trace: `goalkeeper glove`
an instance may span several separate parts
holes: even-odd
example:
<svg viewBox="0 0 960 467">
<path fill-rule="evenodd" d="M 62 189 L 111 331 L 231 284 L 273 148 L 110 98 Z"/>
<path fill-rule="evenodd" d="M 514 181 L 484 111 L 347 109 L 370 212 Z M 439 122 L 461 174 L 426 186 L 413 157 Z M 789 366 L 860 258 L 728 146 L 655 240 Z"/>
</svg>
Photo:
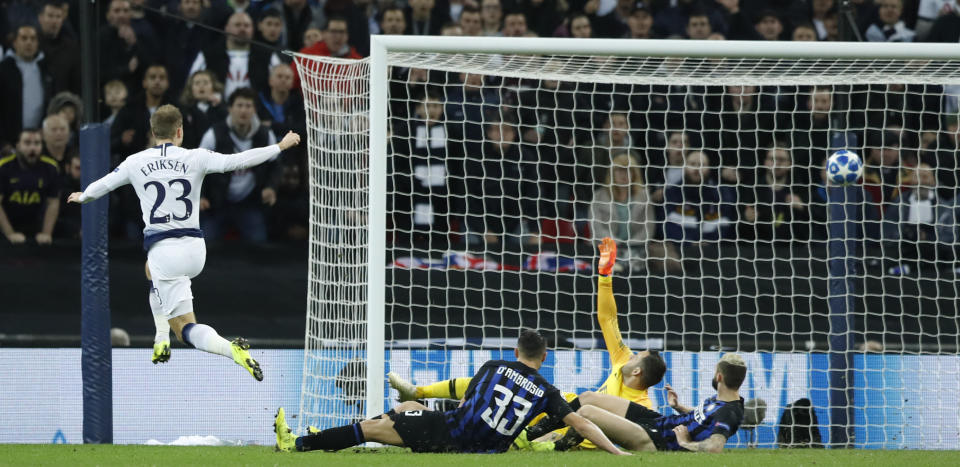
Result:
<svg viewBox="0 0 960 467">
<path fill-rule="evenodd" d="M 166 363 L 171 358 L 170 341 L 163 341 L 161 342 L 155 343 L 152 358 L 152 363 L 156 364 L 159 363 Z"/>
<path fill-rule="evenodd" d="M 609 237 L 605 237 L 602 241 L 599 247 L 600 255 L 600 259 L 598 263 L 598 273 L 604 276 L 609 276 L 612 272 L 613 267 L 616 261 L 616 257 L 617 247 L 615 241 Z"/>
</svg>

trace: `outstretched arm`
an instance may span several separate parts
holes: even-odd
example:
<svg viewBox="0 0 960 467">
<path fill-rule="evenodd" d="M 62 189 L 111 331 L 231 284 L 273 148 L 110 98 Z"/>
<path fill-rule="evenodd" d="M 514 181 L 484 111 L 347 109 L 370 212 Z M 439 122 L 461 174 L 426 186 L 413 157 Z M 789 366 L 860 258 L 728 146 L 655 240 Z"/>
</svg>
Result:
<svg viewBox="0 0 960 467">
<path fill-rule="evenodd" d="M 87 203 L 100 198 L 123 185 L 130 183 L 128 175 L 122 162 L 117 168 L 103 177 L 87 186 L 83 192 L 74 192 L 68 198 L 68 202 L 79 203 Z"/>
<path fill-rule="evenodd" d="M 616 447 L 598 427 L 591 421 L 575 413 L 570 413 L 562 419 L 568 425 L 600 448 L 612 454 L 619 455 L 631 455 L 630 453 L 622 451 Z"/>
<path fill-rule="evenodd" d="M 241 169 L 250 168 L 265 162 L 275 157 L 282 151 L 299 144 L 301 138 L 298 134 L 291 131 L 287 133 L 281 141 L 277 144 L 264 147 L 251 149 L 243 152 L 223 157 L 212 157 L 207 160 L 207 173 L 223 173 Z"/>
<path fill-rule="evenodd" d="M 614 365 L 626 362 L 630 357 L 632 352 L 622 339 L 617 316 L 617 308 L 612 289 L 612 269 L 616 259 L 616 244 L 611 238 L 605 237 L 599 247 L 601 255 L 598 265 L 598 271 L 600 275 L 598 282 L 597 302 L 598 318 L 602 333 L 611 361 Z"/>
</svg>

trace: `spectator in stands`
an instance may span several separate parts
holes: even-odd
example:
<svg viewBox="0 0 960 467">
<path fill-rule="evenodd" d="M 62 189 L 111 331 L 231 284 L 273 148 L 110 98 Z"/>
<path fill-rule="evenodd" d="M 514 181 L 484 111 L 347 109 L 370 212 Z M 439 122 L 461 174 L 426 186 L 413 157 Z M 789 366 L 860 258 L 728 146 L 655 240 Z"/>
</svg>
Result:
<svg viewBox="0 0 960 467">
<path fill-rule="evenodd" d="M 58 0 L 46 0 L 40 8 L 37 19 L 40 26 L 40 47 L 53 80 L 52 92 L 69 91 L 76 94 L 80 94 L 80 57 L 78 41 L 63 28 L 64 21 L 66 16 L 62 3 Z"/>
<path fill-rule="evenodd" d="M 883 219 L 883 228 L 885 252 L 883 256 L 900 263 L 889 267 L 888 272 L 893 275 L 903 275 L 911 273 L 910 263 L 918 261 L 920 265 L 952 262 L 953 245 L 943 244 L 938 235 L 943 229 L 938 229 L 938 223 L 951 220 L 955 205 L 951 200 L 943 198 L 938 194 L 935 171 L 931 166 L 922 163 L 917 167 L 905 171 L 903 185 L 912 188 L 902 192 L 892 199 Z"/>
<path fill-rule="evenodd" d="M 801 101 L 800 106 L 807 112 L 798 112 L 792 115 L 794 132 L 793 141 L 794 150 L 792 153 L 794 165 L 798 167 L 809 167 L 813 172 L 809 171 L 798 175 L 798 184 L 805 185 L 817 178 L 815 173 L 824 163 L 832 148 L 846 147 L 853 142 L 853 136 L 846 132 L 846 122 L 834 112 L 834 101 L 832 89 L 826 87 L 814 87 L 806 98 L 800 97 Z M 781 126 L 790 125 L 784 122 Z"/>
<path fill-rule="evenodd" d="M 147 16 L 143 6 L 146 0 L 130 0 L 130 26 L 134 31 L 142 47 L 147 49 L 150 57 L 156 60 L 160 53 L 161 46 L 160 39 L 155 29 L 152 21 Z"/>
<path fill-rule="evenodd" d="M 516 11 L 512 11 L 503 16 L 503 28 L 500 34 L 504 37 L 525 37 L 527 34 L 527 28 L 526 17 L 521 13 Z"/>
<path fill-rule="evenodd" d="M 635 7 L 628 19 L 629 33 L 628 38 L 641 39 L 649 39 L 653 38 L 652 32 L 653 30 L 653 17 L 650 10 L 644 7 Z"/>
<path fill-rule="evenodd" d="M 481 11 L 476 6 L 466 5 L 460 15 L 459 23 L 461 27 L 464 36 L 480 36 L 484 35 L 483 25 L 481 17 Z"/>
<path fill-rule="evenodd" d="M 145 38 L 140 38 L 131 23 L 131 9 L 129 0 L 111 0 L 106 15 L 108 25 L 101 28 L 99 35 L 100 57 L 100 79 L 106 81 L 117 79 L 122 80 L 129 88 L 133 88 L 140 79 L 145 71 L 145 67 L 157 60 L 157 49 Z"/>
<path fill-rule="evenodd" d="M 266 89 L 270 68 L 282 62 L 278 55 L 271 50 L 261 46 L 252 47 L 250 41 L 253 36 L 253 24 L 249 15 L 242 12 L 231 15 L 224 30 L 230 35 L 206 47 L 198 54 L 190 69 L 190 75 L 200 70 L 211 70 L 224 84 L 224 95 L 229 96 L 237 89 L 244 87 L 252 87 L 256 89 Z"/>
<path fill-rule="evenodd" d="M 563 21 L 563 17 L 567 12 L 568 6 L 566 1 L 556 0 L 538 0 L 540 1 L 519 2 L 513 7 L 521 9 L 526 18 L 528 26 L 528 30 L 540 37 L 551 37 L 556 29 Z"/>
<path fill-rule="evenodd" d="M 447 12 L 439 8 L 435 8 L 435 0 L 410 0 L 408 6 L 406 14 L 406 21 L 409 26 L 409 32 L 413 35 L 439 35 L 442 26 L 448 21 Z"/>
<path fill-rule="evenodd" d="M 221 0 L 209 2 L 209 8 L 208 13 L 210 25 L 219 28 L 223 28 L 228 22 L 231 16 L 236 13 L 246 13 L 252 17 L 264 3 L 260 2 L 256 2 L 252 0 L 238 0 L 222 1 Z"/>
<path fill-rule="evenodd" d="M 392 6 L 382 10 L 380 25 L 381 34 L 390 35 L 402 35 L 407 33 L 407 26 L 405 14 L 402 8 L 396 6 Z"/>
<path fill-rule="evenodd" d="M 293 78 L 293 73 L 289 66 L 283 65 L 276 65 L 271 71 L 269 81 L 269 89 L 259 92 L 258 98 L 258 116 L 262 125 L 270 129 L 278 139 L 290 131 L 294 131 L 304 135 L 306 129 L 306 125 L 303 99 L 298 92 L 292 90 Z"/>
<path fill-rule="evenodd" d="M 455 141 L 463 141 L 464 152 L 468 154 L 478 154 L 482 152 L 482 142 L 485 134 L 483 126 L 485 115 L 490 114 L 498 110 L 500 103 L 500 96 L 495 87 L 484 87 L 484 75 L 476 74 L 461 73 L 459 76 L 462 86 L 452 86 L 448 88 L 444 112 L 447 122 L 447 130 L 449 134 L 449 139 Z"/>
<path fill-rule="evenodd" d="M 735 224 L 737 220 L 735 192 L 732 187 L 717 185 L 710 175 L 709 159 L 703 152 L 693 151 L 687 155 L 683 168 L 683 182 L 679 185 L 671 185 L 666 188 L 664 196 L 665 219 L 664 226 L 664 238 L 678 245 L 697 245 L 704 242 L 735 238 Z"/>
<path fill-rule="evenodd" d="M 837 41 L 841 40 L 840 36 L 839 21 L 839 14 L 836 10 L 832 10 L 827 15 L 823 21 L 823 26 L 826 32 L 826 38 L 821 40 L 832 41 Z"/>
<path fill-rule="evenodd" d="M 695 11 L 689 15 L 687 25 L 685 30 L 686 38 L 696 40 L 704 40 L 708 38 L 713 31 L 712 31 L 708 15 L 702 11 Z"/>
<path fill-rule="evenodd" d="M 71 132 L 69 145 L 79 146 L 79 129 L 81 117 L 83 114 L 83 105 L 80 97 L 67 91 L 62 91 L 51 98 L 47 106 L 46 113 L 47 116 L 58 114 L 64 117 L 68 124 Z"/>
<path fill-rule="evenodd" d="M 804 22 L 797 25 L 792 32 L 791 35 L 793 41 L 817 41 L 817 33 L 815 28 L 812 23 Z"/>
<path fill-rule="evenodd" d="M 124 108 L 120 110 L 111 128 L 111 152 L 120 159 L 113 162 L 118 163 L 129 155 L 139 152 L 150 145 L 152 135 L 150 131 L 150 117 L 157 107 L 169 103 L 167 92 L 169 87 L 169 81 L 165 66 L 155 63 L 147 68 L 141 84 L 142 94 L 130 100 Z"/>
<path fill-rule="evenodd" d="M 754 40 L 758 39 L 754 24 L 752 20 L 750 8 L 744 10 L 741 6 L 739 0 L 720 0 L 716 3 L 721 7 L 719 11 L 723 17 L 726 26 L 725 33 L 725 37 L 734 40 Z"/>
<path fill-rule="evenodd" d="M 760 144 L 759 120 L 767 117 L 758 113 L 759 101 L 757 86 L 731 86 L 725 86 L 722 102 L 722 108 L 717 112 L 719 121 L 709 116 L 714 113 L 712 102 L 708 101 L 711 106 L 707 111 L 710 124 L 706 126 L 711 130 L 702 132 L 703 147 L 718 147 L 718 164 L 721 168 L 721 182 L 738 185 L 738 190 L 750 190 L 745 186 L 751 184 L 755 178 L 754 170 L 759 164 L 757 153 Z"/>
<path fill-rule="evenodd" d="M 70 144 L 70 129 L 66 119 L 61 114 L 52 114 L 44 119 L 42 128 L 43 144 L 43 154 L 55 160 L 62 170 L 71 157 L 79 154 L 78 148 Z"/>
<path fill-rule="evenodd" d="M 103 92 L 105 105 L 109 116 L 102 122 L 107 125 L 112 126 L 119 112 L 126 104 L 128 93 L 126 85 L 121 80 L 110 80 L 104 86 Z"/>
<path fill-rule="evenodd" d="M 597 29 L 597 37 L 619 38 L 628 36 L 630 29 L 628 22 L 637 2 L 633 0 L 617 0 L 614 9 L 605 15 L 599 16 L 595 19 L 595 25 Z"/>
<path fill-rule="evenodd" d="M 277 160 L 249 169 L 238 170 L 227 174 L 209 175 L 204 183 L 199 209 L 208 211 L 207 215 L 200 218 L 206 239 L 221 240 L 229 228 L 234 227 L 245 241 L 252 243 L 264 243 L 267 239 L 267 229 L 265 221 L 265 209 L 273 206 L 277 200 L 277 187 L 280 180 L 281 168 Z M 203 135 L 200 147 L 223 154 L 231 154 L 254 148 L 276 144 L 276 138 L 257 118 L 255 105 L 257 98 L 256 92 L 249 88 L 240 88 L 228 98 L 229 115 L 225 120 L 217 122 Z"/>
<path fill-rule="evenodd" d="M 539 239 L 533 232 L 537 230 L 534 223 L 537 208 L 535 174 L 536 166 L 531 163 L 531 158 L 518 142 L 519 133 L 514 123 L 502 120 L 488 123 L 486 129 L 486 142 L 481 154 L 467 154 L 466 167 L 467 210 L 466 229 L 467 244 L 473 247 L 485 246 L 485 250 L 518 252 L 523 244 L 535 242 Z"/>
<path fill-rule="evenodd" d="M 915 26 L 916 36 L 916 41 L 926 41 L 933 25 L 938 18 L 955 13 L 960 6 L 953 0 L 919 0 L 917 18 Z"/>
<path fill-rule="evenodd" d="M 349 39 L 349 44 L 354 47 L 361 56 L 369 55 L 370 49 L 370 38 L 369 19 L 364 13 L 362 8 L 353 0 L 327 0 L 323 7 L 326 18 L 339 17 L 345 18 L 347 22 L 347 27 Z M 446 11 L 446 0 L 435 0 L 437 7 L 435 10 Z M 440 15 L 438 29 L 444 22 L 449 21 L 448 17 Z M 323 24 L 321 21 L 316 24 Z"/>
<path fill-rule="evenodd" d="M 777 13 L 772 10 L 766 10 L 759 15 L 755 24 L 755 29 L 760 39 L 764 40 L 773 41 L 780 40 L 784 30 L 782 21 Z"/>
<path fill-rule="evenodd" d="M 202 137 L 214 122 L 223 121 L 227 116 L 227 110 L 222 101 L 223 85 L 211 71 L 202 70 L 191 74 L 179 99 L 179 105 L 183 118 L 183 139 L 182 146 L 186 148 L 195 148 L 199 146 Z"/>
<path fill-rule="evenodd" d="M 116 166 L 127 157 L 152 145 L 152 134 L 150 130 L 150 117 L 159 106 L 171 103 L 168 95 L 169 83 L 166 68 L 158 63 L 147 67 L 141 85 L 142 93 L 131 99 L 127 103 L 118 113 L 111 126 L 111 143 L 112 165 Z M 133 190 L 120 190 L 115 195 L 118 201 L 114 208 L 118 210 L 111 220 L 114 224 L 113 228 L 118 229 L 129 239 L 141 238 L 143 225 L 141 218 L 140 203 Z"/>
<path fill-rule="evenodd" d="M 503 10 L 500 0 L 481 0 L 481 15 L 483 35 L 492 36 L 496 36 L 500 35 L 503 16 Z"/>
<path fill-rule="evenodd" d="M 834 0 L 812 0 L 810 4 L 811 11 L 810 18 L 813 24 L 816 28 L 818 40 L 829 40 L 828 28 L 827 23 L 830 18 L 835 17 L 836 11 Z"/>
<path fill-rule="evenodd" d="M 674 5 L 672 1 L 670 5 L 660 9 L 654 16 L 654 30 L 661 37 L 676 36 L 681 37 L 685 37 L 690 15 L 694 13 L 700 14 L 704 13 L 708 16 L 712 30 L 725 31 L 726 27 L 723 23 L 723 17 L 721 13 L 697 0 L 678 0 Z"/>
<path fill-rule="evenodd" d="M 920 160 L 937 169 L 938 174 L 937 178 L 940 194 L 944 198 L 957 200 L 959 206 L 960 201 L 957 197 L 958 177 L 957 169 L 959 165 L 956 156 L 960 143 L 960 116 L 952 115 L 945 118 L 942 131 L 937 132 L 933 139 L 927 143 L 925 150 L 921 153 Z"/>
<path fill-rule="evenodd" d="M 28 128 L 20 131 L 15 154 L 0 159 L 0 232 L 13 244 L 20 244 L 25 242 L 27 238 L 32 238 L 40 245 L 50 244 L 59 211 L 60 176 L 56 161 L 42 155 L 42 139 L 40 130 Z"/>
<path fill-rule="evenodd" d="M 3 117 L 3 123 L 0 127 L 0 150 L 7 152 L 17 141 L 22 128 L 36 128 L 40 126 L 47 103 L 53 95 L 52 91 L 54 82 L 43 53 L 39 51 L 37 28 L 31 25 L 24 25 L 17 28 L 12 50 L 7 51 L 6 55 L 0 63 L 0 101 L 0 113 Z"/>
<path fill-rule="evenodd" d="M 54 231 L 54 237 L 68 239 L 76 239 L 80 237 L 81 224 L 81 204 L 77 203 L 68 203 L 66 197 L 60 197 L 60 207 Z M 81 184 L 81 160 L 79 154 L 75 154 L 68 159 L 63 166 L 61 181 L 61 192 L 66 193 L 70 193 L 82 191 Z"/>
<path fill-rule="evenodd" d="M 197 56 L 201 52 L 202 48 L 219 39 L 214 33 L 200 26 L 210 21 L 208 8 L 203 0 L 179 0 L 179 14 L 190 21 L 167 20 L 161 23 L 160 34 L 163 39 L 162 57 L 168 71 L 172 94 L 176 96 L 180 93 L 190 74 L 190 69 Z"/>
<path fill-rule="evenodd" d="M 399 193 L 388 200 L 392 205 L 392 223 L 395 230 L 394 243 L 399 246 L 410 247 L 430 245 L 434 248 L 445 248 L 448 243 L 448 193 L 451 181 L 448 177 L 448 135 L 444 120 L 444 106 L 437 94 L 415 95 L 413 100 L 417 103 L 411 117 L 401 122 L 395 127 L 392 142 L 392 169 L 391 192 Z"/>
<path fill-rule="evenodd" d="M 280 18 L 282 29 L 281 37 L 279 43 L 281 48 L 285 48 L 291 50 L 299 50 L 308 45 L 303 42 L 303 36 L 307 29 L 318 20 L 322 20 L 322 11 L 314 11 L 316 7 L 311 6 L 307 0 L 283 0 L 274 2 L 269 9 L 283 13 Z"/>
<path fill-rule="evenodd" d="M 883 132 L 873 132 L 868 137 L 868 155 L 865 162 L 863 183 L 865 190 L 871 195 L 867 200 L 879 207 L 880 211 L 878 218 L 882 218 L 886 210 L 886 205 L 898 195 L 902 165 L 901 161 L 900 140 L 899 132 L 888 130 Z"/>
<path fill-rule="evenodd" d="M 936 42 L 957 43 L 960 39 L 960 0 L 956 0 L 955 4 L 950 5 L 951 12 L 941 14 L 932 25 L 927 41 L 930 42 Z"/>
<path fill-rule="evenodd" d="M 572 15 L 569 22 L 570 36 L 576 38 L 589 38 L 593 37 L 592 27 L 590 19 L 587 15 L 580 13 Z"/>
<path fill-rule="evenodd" d="M 657 155 L 647 154 L 650 161 L 646 178 L 652 190 L 650 200 L 657 204 L 663 202 L 665 189 L 671 186 L 678 186 L 682 184 L 684 172 L 684 163 L 692 147 L 689 137 L 684 131 L 673 131 L 668 133 L 663 155 Z"/>
<path fill-rule="evenodd" d="M 462 29 L 458 23 L 447 22 L 441 29 L 441 36 L 463 36 Z"/>
<path fill-rule="evenodd" d="M 626 154 L 635 159 L 634 147 L 630 133 L 630 125 L 628 115 L 623 112 L 610 112 L 593 139 L 593 145 L 581 148 L 578 155 L 578 168 L 580 172 L 578 179 L 581 183 L 578 199 L 588 200 L 595 189 L 595 185 L 601 183 L 607 176 L 615 155 Z"/>
<path fill-rule="evenodd" d="M 276 205 L 271 209 L 269 223 L 272 238 L 296 241 L 305 241 L 309 235 L 309 228 L 308 230 L 310 206 L 309 191 L 299 164 L 282 164 L 282 173 L 279 185 Z"/>
<path fill-rule="evenodd" d="M 283 15 L 279 10 L 272 8 L 266 8 L 260 14 L 257 20 L 256 31 L 254 37 L 257 40 L 278 48 L 286 48 L 283 43 L 285 26 L 283 20 Z"/>
<path fill-rule="evenodd" d="M 768 242 L 788 242 L 792 240 L 804 240 L 808 239 L 807 225 L 809 221 L 806 204 L 801 197 L 793 192 L 794 182 L 792 158 L 789 150 L 782 143 L 768 149 L 762 166 L 759 171 L 756 185 L 750 190 L 744 190 L 752 196 L 744 200 L 747 205 L 742 213 L 745 226 L 744 233 L 747 238 Z"/>
<path fill-rule="evenodd" d="M 299 50 L 303 54 L 341 58 L 358 59 L 362 58 L 355 48 L 349 45 L 348 40 L 349 38 L 347 26 L 347 22 L 344 18 L 334 16 L 329 18 L 325 29 L 323 32 L 323 40 L 309 47 Z M 294 89 L 300 89 L 300 77 L 295 63 L 291 63 L 291 67 L 294 73 Z"/>
<path fill-rule="evenodd" d="M 621 152 L 612 158 L 603 185 L 594 193 L 591 205 L 591 230 L 595 240 L 611 236 L 618 244 L 618 255 L 622 255 L 631 269 L 637 271 L 646 269 L 648 263 L 656 272 L 680 272 L 680 265 L 675 246 L 666 244 L 655 239 L 655 231 L 656 219 L 644 185 L 640 166 L 635 157 L 626 152 Z"/>
<path fill-rule="evenodd" d="M 912 42 L 916 34 L 913 30 L 907 28 L 904 22 L 901 18 L 903 7 L 903 0 L 878 0 L 878 21 L 870 25 L 866 31 L 865 38 L 867 41 L 878 42 Z"/>
<path fill-rule="evenodd" d="M 323 31 L 318 27 L 311 26 L 304 32 L 303 37 L 304 48 L 309 48 L 323 40 Z"/>
</svg>

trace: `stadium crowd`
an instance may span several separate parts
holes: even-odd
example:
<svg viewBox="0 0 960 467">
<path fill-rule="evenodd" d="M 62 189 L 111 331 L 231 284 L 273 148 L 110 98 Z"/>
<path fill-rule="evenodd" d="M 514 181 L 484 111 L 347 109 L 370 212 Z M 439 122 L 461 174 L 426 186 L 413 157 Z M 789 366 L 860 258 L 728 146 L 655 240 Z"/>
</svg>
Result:
<svg viewBox="0 0 960 467">
<path fill-rule="evenodd" d="M 815 242 L 827 239 L 823 162 L 833 149 L 852 148 L 864 157 L 865 235 L 899 267 L 900 251 L 953 264 L 954 202 L 960 87 L 898 84 L 825 87 L 769 86 L 631 86 L 521 80 L 393 67 L 391 79 L 391 190 L 409 194 L 390 197 L 391 242 L 400 247 L 453 245 L 496 252 L 610 236 L 620 241 L 633 266 L 676 271 L 685 252 L 703 242 L 726 241 Z M 184 145 L 229 153 L 272 143 L 288 130 L 307 131 L 299 77 L 283 50 L 356 59 L 368 55 L 371 34 L 644 38 L 805 41 L 835 41 L 841 38 L 838 4 L 833 0 L 410 0 L 403 2 L 372 0 L 112 0 L 100 3 L 99 74 L 102 120 L 111 126 L 112 164 L 152 144 L 148 118 L 160 104 L 178 104 L 184 116 Z M 8 241 L 45 243 L 79 236 L 79 207 L 65 205 L 65 194 L 80 189 L 78 129 L 82 119 L 77 0 L 0 0 L 0 88 L 2 92 L 0 136 L 0 229 Z M 305 145 L 260 168 L 211 178 L 203 187 L 201 223 L 209 241 L 237 238 L 253 243 L 303 240 L 307 237 L 309 206 Z M 857 31 L 868 41 L 960 42 L 960 0 L 851 0 Z M 139 239 L 143 223 L 133 190 L 121 190 L 111 201 L 111 231 L 114 236 Z M 162 12 L 228 31 L 227 37 Z"/>
</svg>

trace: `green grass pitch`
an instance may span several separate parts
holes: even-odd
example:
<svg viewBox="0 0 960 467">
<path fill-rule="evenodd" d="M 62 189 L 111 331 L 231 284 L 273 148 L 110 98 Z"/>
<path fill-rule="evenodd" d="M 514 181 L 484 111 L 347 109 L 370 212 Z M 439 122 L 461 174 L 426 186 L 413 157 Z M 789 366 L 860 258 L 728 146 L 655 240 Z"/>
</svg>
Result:
<svg viewBox="0 0 960 467">
<path fill-rule="evenodd" d="M 657 466 L 702 465 L 708 467 L 737 466 L 868 466 L 873 467 L 889 465 L 918 467 L 960 465 L 960 451 L 875 451 L 853 450 L 729 450 L 722 454 L 678 453 L 645 453 L 627 457 L 615 457 L 598 452 L 541 453 L 519 452 L 491 455 L 459 454 L 413 454 L 397 448 L 347 450 L 335 453 L 277 453 L 270 447 L 255 446 L 243 447 L 191 447 L 116 445 L 11 445 L 0 445 L 0 465 L 29 466 L 39 465 L 62 466 L 153 466 L 182 466 L 187 465 L 210 466 L 294 466 L 298 465 L 323 466 L 421 466 L 426 467 L 477 466 L 510 467 L 543 466 L 557 467 L 566 466 Z"/>
</svg>

